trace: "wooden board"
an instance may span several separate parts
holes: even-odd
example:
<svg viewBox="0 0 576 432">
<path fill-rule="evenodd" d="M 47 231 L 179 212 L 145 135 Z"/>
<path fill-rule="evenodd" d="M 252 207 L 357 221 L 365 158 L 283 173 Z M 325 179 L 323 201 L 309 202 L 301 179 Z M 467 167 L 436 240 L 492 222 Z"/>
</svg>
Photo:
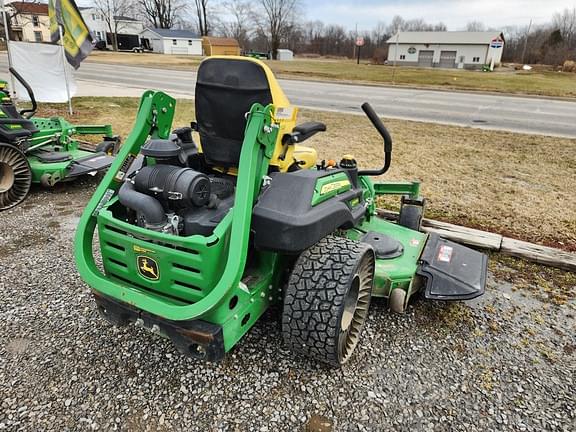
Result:
<svg viewBox="0 0 576 432">
<path fill-rule="evenodd" d="M 525 259 L 534 262 L 567 270 L 576 272 L 576 254 L 549 247 L 539 245 L 514 239 L 504 237 L 502 243 L 501 252 L 505 254 Z"/>
<path fill-rule="evenodd" d="M 490 250 L 500 250 L 502 239 L 501 235 L 491 233 L 475 229 L 460 226 L 448 223 L 436 221 L 429 219 L 424 219 L 422 225 L 422 231 L 427 232 L 435 233 L 445 238 L 459 243 Z M 386 210 L 379 209 L 378 214 L 388 220 L 398 220 L 398 213 Z"/>
<path fill-rule="evenodd" d="M 422 231 L 426 232 L 435 233 L 445 238 L 453 241 L 471 246 L 495 251 L 499 251 L 504 254 L 525 259 L 529 261 L 570 271 L 576 271 L 576 254 L 549 247 L 504 237 L 500 235 L 443 222 L 428 219 L 424 219 L 422 225 Z M 397 221 L 399 213 L 382 209 L 378 209 L 378 215 L 388 220 Z"/>
</svg>

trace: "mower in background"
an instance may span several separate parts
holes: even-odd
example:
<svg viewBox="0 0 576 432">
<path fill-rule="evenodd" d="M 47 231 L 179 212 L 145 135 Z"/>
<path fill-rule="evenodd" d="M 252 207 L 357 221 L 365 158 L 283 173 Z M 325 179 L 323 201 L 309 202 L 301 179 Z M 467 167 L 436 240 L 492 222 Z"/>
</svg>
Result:
<svg viewBox="0 0 576 432">
<path fill-rule="evenodd" d="M 14 69 L 10 68 L 12 74 L 26 90 L 31 101 L 31 108 L 18 110 L 10 96 L 5 81 L 0 82 L 0 211 L 15 207 L 27 197 L 32 183 L 39 183 L 49 188 L 59 182 L 66 181 L 88 174 L 93 175 L 110 167 L 119 146 L 119 138 L 113 135 L 111 125 L 73 125 L 61 117 L 46 118 L 34 117 L 37 109 L 37 105 L 32 89 Z M 83 146 L 92 144 L 81 141 L 78 137 L 83 135 L 103 135 L 103 141 L 93 149 Z"/>
<path fill-rule="evenodd" d="M 272 304 L 280 304 L 282 336 L 292 351 L 338 367 L 349 359 L 358 343 L 372 296 L 387 298 L 393 312 L 404 312 L 411 297 L 419 293 L 427 300 L 467 300 L 484 294 L 488 258 L 481 253 L 420 230 L 424 204 L 418 182 L 374 182 L 371 177 L 383 175 L 391 165 L 392 138 L 369 104 L 361 107 L 384 140 L 384 166 L 376 169 L 359 169 L 354 155 L 342 155 L 339 162 L 317 162 L 316 150 L 300 145 L 327 127 L 318 121 L 296 125 L 297 109 L 290 104 L 268 66 L 255 59 L 228 56 L 207 58 L 199 66 L 195 97 L 196 121 L 188 127 L 171 130 L 176 101 L 163 92 L 147 91 L 142 97 L 135 126 L 84 212 L 76 234 L 75 256 L 80 275 L 91 287 L 100 315 L 117 326 L 136 323 L 170 339 L 183 354 L 207 360 L 221 360 Z M 377 217 L 376 197 L 383 195 L 402 195 L 402 206 L 398 224 Z M 93 243 L 97 229 L 103 268 L 95 263 Z M 193 140 L 192 132 L 199 133 L 199 144 Z"/>
</svg>

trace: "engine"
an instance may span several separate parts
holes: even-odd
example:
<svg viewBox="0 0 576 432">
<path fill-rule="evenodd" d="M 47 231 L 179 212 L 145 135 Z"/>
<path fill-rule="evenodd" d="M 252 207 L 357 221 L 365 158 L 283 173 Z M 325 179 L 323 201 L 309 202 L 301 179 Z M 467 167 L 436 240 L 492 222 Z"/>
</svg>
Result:
<svg viewBox="0 0 576 432">
<path fill-rule="evenodd" d="M 202 157 L 192 139 L 190 127 L 175 130 L 170 140 L 150 140 L 140 149 L 144 159 L 144 165 L 121 186 L 118 196 L 120 203 L 125 207 L 128 221 L 144 228 L 175 235 L 210 235 L 214 229 L 227 213 L 233 205 L 235 185 L 233 180 L 220 174 L 209 172 L 202 160 Z"/>
</svg>

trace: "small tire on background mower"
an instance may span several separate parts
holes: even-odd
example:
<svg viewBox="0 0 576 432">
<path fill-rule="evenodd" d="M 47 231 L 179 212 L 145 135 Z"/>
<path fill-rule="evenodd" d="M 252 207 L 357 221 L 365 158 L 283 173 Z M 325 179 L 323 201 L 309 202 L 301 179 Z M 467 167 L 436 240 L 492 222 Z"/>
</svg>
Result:
<svg viewBox="0 0 576 432">
<path fill-rule="evenodd" d="M 401 208 L 398 221 L 398 224 L 407 228 L 411 229 L 415 231 L 420 231 L 422 223 L 423 215 L 423 207 L 419 205 L 404 204 Z"/>
<path fill-rule="evenodd" d="M 11 145 L 0 143 L 0 211 L 8 209 L 17 205 L 23 201 L 29 193 L 32 181 L 32 174 L 30 166 L 26 157 L 19 149 Z"/>
<path fill-rule="evenodd" d="M 362 329 L 367 316 L 373 287 L 375 266 L 375 256 L 371 245 L 329 235 L 301 254 L 298 258 L 289 279 L 284 297 L 282 319 L 282 333 L 285 342 L 293 352 L 300 353 L 334 366 L 339 366 L 349 360 L 359 340 Z"/>
<path fill-rule="evenodd" d="M 114 141 L 103 141 L 96 145 L 95 150 L 98 154 L 98 152 L 102 152 L 110 156 L 113 156 L 115 152 L 115 146 L 116 142 Z"/>
<path fill-rule="evenodd" d="M 388 301 L 390 310 L 395 313 L 402 314 L 406 311 L 406 291 L 401 288 L 394 288 L 390 294 Z"/>
</svg>

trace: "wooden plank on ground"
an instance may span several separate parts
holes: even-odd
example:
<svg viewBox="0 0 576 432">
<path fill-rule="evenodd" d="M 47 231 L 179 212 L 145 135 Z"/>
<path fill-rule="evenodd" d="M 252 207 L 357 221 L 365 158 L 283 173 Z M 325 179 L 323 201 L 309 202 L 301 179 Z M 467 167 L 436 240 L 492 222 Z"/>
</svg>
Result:
<svg viewBox="0 0 576 432">
<path fill-rule="evenodd" d="M 476 247 L 492 250 L 500 250 L 502 239 L 501 235 L 447 223 L 424 218 L 421 229 L 425 232 L 435 233 L 449 240 Z M 378 214 L 383 217 L 390 220 L 398 220 L 398 213 L 386 210 L 379 209 Z"/>
<path fill-rule="evenodd" d="M 428 219 L 424 219 L 422 225 L 422 231 L 435 233 L 447 239 L 460 243 L 490 250 L 499 251 L 504 254 L 525 259 L 529 261 L 562 269 L 576 272 L 576 254 L 549 247 L 504 237 L 500 235 L 443 222 Z M 378 209 L 378 215 L 386 219 L 396 221 L 399 213 L 382 209 Z"/>
<path fill-rule="evenodd" d="M 427 219 L 423 219 L 422 230 L 426 232 L 436 233 L 442 237 L 459 243 L 491 250 L 500 250 L 503 238 L 501 235 L 451 224 Z"/>
<path fill-rule="evenodd" d="M 549 247 L 539 245 L 504 237 L 502 241 L 501 252 L 505 254 L 525 259 L 537 263 L 555 267 L 570 271 L 576 271 L 576 254 Z"/>
</svg>

